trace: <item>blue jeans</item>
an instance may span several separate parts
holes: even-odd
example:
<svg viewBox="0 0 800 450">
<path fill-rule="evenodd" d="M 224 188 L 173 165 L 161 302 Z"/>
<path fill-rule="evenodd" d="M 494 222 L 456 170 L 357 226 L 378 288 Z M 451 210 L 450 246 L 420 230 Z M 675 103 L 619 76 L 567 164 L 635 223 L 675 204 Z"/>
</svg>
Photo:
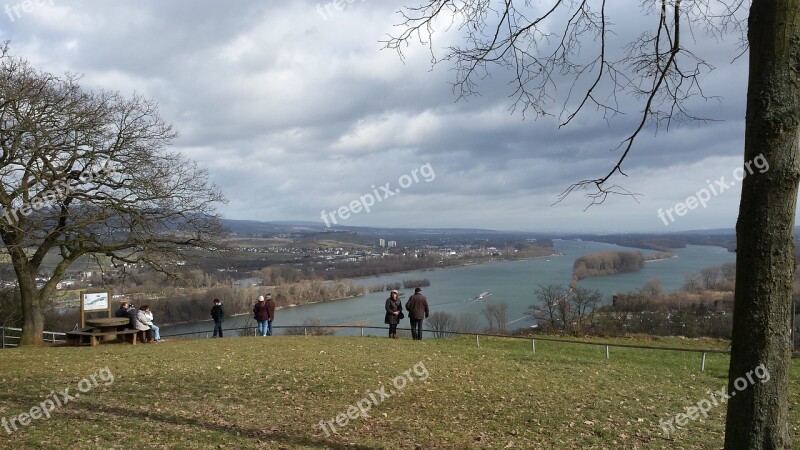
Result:
<svg viewBox="0 0 800 450">
<path fill-rule="evenodd" d="M 213 337 L 223 337 L 222 322 L 219 322 L 215 321 L 214 324 L 214 332 Z"/>
<path fill-rule="evenodd" d="M 159 328 L 157 325 L 153 324 L 152 326 L 151 324 L 151 329 L 154 333 L 154 339 L 157 341 L 161 340 Z"/>
<path fill-rule="evenodd" d="M 267 322 L 269 322 L 265 320 L 263 321 L 259 320 L 258 323 L 258 335 L 261 336 L 266 336 L 267 334 Z"/>
<path fill-rule="evenodd" d="M 270 336 L 273 334 L 272 329 L 272 319 L 269 319 L 267 322 L 267 332 L 266 334 Z"/>
</svg>

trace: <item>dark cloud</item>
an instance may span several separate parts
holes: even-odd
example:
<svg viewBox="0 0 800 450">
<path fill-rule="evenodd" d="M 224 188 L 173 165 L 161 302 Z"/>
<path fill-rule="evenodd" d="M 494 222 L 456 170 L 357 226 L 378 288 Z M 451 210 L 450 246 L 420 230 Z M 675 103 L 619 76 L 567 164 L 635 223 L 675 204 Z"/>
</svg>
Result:
<svg viewBox="0 0 800 450">
<path fill-rule="evenodd" d="M 430 50 L 417 44 L 404 50 L 404 60 L 378 42 L 396 30 L 398 3 L 373 0 L 354 1 L 338 12 L 331 2 L 302 1 L 271 2 L 257 1 L 55 0 L 17 17 L 0 17 L 0 34 L 11 41 L 16 54 L 51 72 L 79 72 L 87 88 L 143 93 L 159 102 L 163 114 L 181 133 L 175 147 L 205 166 L 232 201 L 222 210 L 227 217 L 260 220 L 320 220 L 321 210 L 331 211 L 399 178 L 428 163 L 435 171 L 435 180 L 418 182 L 365 213 L 353 215 L 347 225 L 482 227 L 504 229 L 583 231 L 663 230 L 733 226 L 738 205 L 738 191 L 725 194 L 666 228 L 655 213 L 675 204 L 705 186 L 705 180 L 729 174 L 742 157 L 747 57 L 734 60 L 738 50 L 735 37 L 724 43 L 707 37 L 696 27 L 693 35 L 695 52 L 716 68 L 703 78 L 703 92 L 713 99 L 691 98 L 691 114 L 714 121 L 662 123 L 643 132 L 625 166 L 627 175 L 616 181 L 642 197 L 618 197 L 584 212 L 587 201 L 581 192 L 553 206 L 558 194 L 575 181 L 604 175 L 621 155 L 618 146 L 638 121 L 642 100 L 620 92 L 616 104 L 626 113 L 611 117 L 588 107 L 568 126 L 558 130 L 559 119 L 565 118 L 561 105 L 570 86 L 566 79 L 556 79 L 550 118 L 512 113 L 508 75 L 496 70 L 479 84 L 481 95 L 457 101 L 451 87 L 454 75 L 445 62 L 432 68 Z M 620 43 L 641 33 L 640 12 L 618 5 L 611 12 L 616 32 L 610 54 L 617 59 L 625 55 Z M 437 48 L 459 43 L 459 33 L 456 29 L 437 38 Z M 567 103 L 573 107 L 580 98 L 575 96 Z M 610 86 L 600 86 L 606 99 Z M 590 55 L 592 42 L 581 50 Z"/>
</svg>

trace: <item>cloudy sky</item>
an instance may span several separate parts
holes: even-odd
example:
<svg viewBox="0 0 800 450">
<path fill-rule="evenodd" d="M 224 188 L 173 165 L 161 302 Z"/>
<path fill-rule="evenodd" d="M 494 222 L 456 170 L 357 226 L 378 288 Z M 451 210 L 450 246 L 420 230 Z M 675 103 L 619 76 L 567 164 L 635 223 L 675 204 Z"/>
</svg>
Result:
<svg viewBox="0 0 800 450">
<path fill-rule="evenodd" d="M 404 60 L 394 51 L 382 49 L 381 40 L 399 31 L 397 9 L 420 0 L 353 0 L 343 8 L 312 0 L 261 1 L 151 0 L 8 0 L 0 20 L 2 39 L 11 41 L 13 53 L 52 73 L 81 73 L 84 88 L 143 93 L 159 102 L 161 113 L 180 133 L 174 148 L 202 164 L 230 201 L 219 209 L 226 218 L 270 221 L 295 220 L 323 222 L 322 211 L 330 213 L 363 197 L 366 204 L 377 194 L 382 200 L 347 217 L 325 215 L 326 220 L 352 226 L 451 227 L 541 231 L 617 232 L 642 231 L 662 232 L 735 226 L 740 190 L 736 171 L 742 164 L 747 57 L 734 60 L 739 51 L 736 35 L 720 42 L 696 30 L 685 40 L 716 69 L 703 77 L 704 93 L 719 100 L 690 102 L 692 112 L 716 122 L 674 124 L 668 129 L 647 129 L 624 166 L 628 177 L 614 180 L 626 189 L 639 194 L 638 202 L 624 196 L 610 197 L 603 205 L 585 209 L 589 201 L 579 192 L 554 205 L 559 193 L 575 181 L 605 175 L 620 153 L 614 150 L 634 125 L 641 102 L 629 95 L 618 99 L 624 114 L 608 120 L 589 107 L 569 126 L 558 129 L 557 117 L 570 86 L 556 76 L 550 109 L 557 118 L 538 118 L 514 112 L 507 74 L 496 68 L 478 85 L 482 95 L 457 102 L 450 85 L 456 75 L 446 62 L 432 68 L 430 49 L 419 44 L 406 47 Z M 615 28 L 613 48 L 620 50 L 623 41 L 647 29 L 634 27 L 655 21 L 637 9 L 609 11 Z M 712 193 L 707 200 L 682 216 L 657 213 L 687 202 L 688 197 L 704 197 L 703 188 Z M 456 25 L 435 36 L 434 51 L 464 41 Z M 591 41 L 581 51 L 591 55 Z M 384 199 L 386 183 L 393 195 Z"/>
</svg>

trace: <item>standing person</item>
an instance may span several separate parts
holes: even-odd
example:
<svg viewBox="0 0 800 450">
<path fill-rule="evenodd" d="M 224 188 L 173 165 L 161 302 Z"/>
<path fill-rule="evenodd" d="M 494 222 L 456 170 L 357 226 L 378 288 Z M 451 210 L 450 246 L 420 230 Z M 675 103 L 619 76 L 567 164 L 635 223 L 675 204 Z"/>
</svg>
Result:
<svg viewBox="0 0 800 450">
<path fill-rule="evenodd" d="M 267 336 L 267 323 L 269 319 L 269 310 L 266 304 L 264 296 L 259 296 L 258 300 L 256 304 L 253 309 L 254 317 L 258 324 L 258 336 Z"/>
<path fill-rule="evenodd" d="M 427 319 L 429 316 L 429 310 L 426 297 L 421 292 L 421 288 L 417 287 L 414 294 L 409 299 L 406 303 L 406 308 L 409 312 L 409 316 L 411 325 L 412 336 L 413 340 L 422 340 L 422 327 L 423 319 Z"/>
<path fill-rule="evenodd" d="M 389 297 L 385 303 L 385 308 L 386 312 L 385 317 L 385 323 L 389 325 L 389 338 L 396 339 L 396 330 L 400 320 L 404 318 L 402 302 L 398 299 L 398 293 L 396 290 L 392 290 Z"/>
<path fill-rule="evenodd" d="M 223 335 L 222 324 L 224 320 L 224 310 L 222 306 L 221 301 L 216 297 L 213 302 L 213 306 L 211 310 L 211 315 L 214 322 L 214 332 L 213 337 L 216 338 L 218 337 L 222 339 Z"/>
<path fill-rule="evenodd" d="M 272 326 L 273 320 L 275 316 L 275 306 L 276 308 L 275 302 L 270 293 L 266 294 L 266 304 L 268 312 L 267 329 L 267 335 L 270 336 L 272 335 Z"/>
<path fill-rule="evenodd" d="M 153 319 L 153 313 L 148 305 L 145 305 L 141 308 L 144 312 L 146 319 L 146 324 L 149 325 L 151 330 L 153 331 L 154 335 L 155 342 L 162 342 L 160 335 L 160 330 L 158 326 L 154 324 Z"/>
</svg>

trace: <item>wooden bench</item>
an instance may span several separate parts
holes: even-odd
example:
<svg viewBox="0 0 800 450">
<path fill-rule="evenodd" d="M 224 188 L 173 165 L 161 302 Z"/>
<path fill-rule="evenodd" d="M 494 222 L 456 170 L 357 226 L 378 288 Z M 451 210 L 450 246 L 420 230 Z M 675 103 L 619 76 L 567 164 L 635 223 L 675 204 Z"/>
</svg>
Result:
<svg viewBox="0 0 800 450">
<path fill-rule="evenodd" d="M 87 343 L 91 346 L 95 346 L 99 344 L 99 339 L 104 337 L 116 335 L 121 335 L 125 336 L 125 340 L 135 346 L 139 333 L 146 333 L 145 331 L 141 331 L 134 329 L 129 329 L 109 331 L 99 331 L 92 328 L 86 328 L 79 331 L 71 331 L 66 333 L 67 346 L 79 346 Z"/>
</svg>

